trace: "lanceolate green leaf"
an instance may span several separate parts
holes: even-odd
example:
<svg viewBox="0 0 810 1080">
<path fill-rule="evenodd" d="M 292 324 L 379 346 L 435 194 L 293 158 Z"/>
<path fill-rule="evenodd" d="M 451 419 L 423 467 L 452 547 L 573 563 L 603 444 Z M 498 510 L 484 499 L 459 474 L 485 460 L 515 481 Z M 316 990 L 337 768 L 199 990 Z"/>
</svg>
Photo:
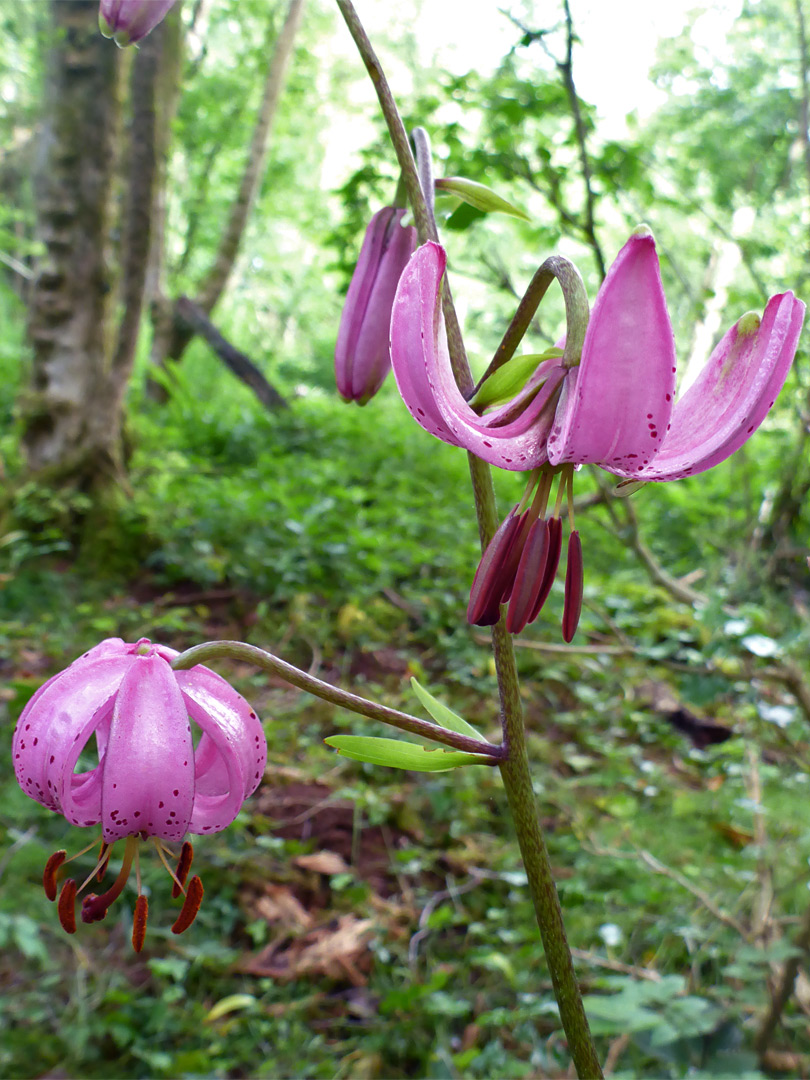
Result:
<svg viewBox="0 0 810 1080">
<path fill-rule="evenodd" d="M 525 212 L 501 197 L 485 185 L 462 177 L 451 177 L 434 181 L 438 193 L 450 194 L 458 198 L 483 212 L 499 212 L 528 221 L 532 220 Z"/>
<path fill-rule="evenodd" d="M 419 684 L 416 678 L 412 676 L 411 683 L 414 692 L 422 705 L 437 723 L 444 728 L 477 739 L 482 739 L 481 735 L 473 726 L 438 700 Z"/>
<path fill-rule="evenodd" d="M 515 356 L 489 376 L 469 402 L 476 409 L 486 409 L 507 403 L 522 389 L 540 363 L 563 355 L 563 350 L 552 347 L 540 354 L 527 354 Z"/>
<path fill-rule="evenodd" d="M 417 771 L 431 772 L 446 771 L 456 767 L 475 764 L 487 764 L 490 759 L 483 756 L 448 749 L 441 747 L 432 748 L 396 739 L 347 735 L 331 735 L 324 740 L 326 744 L 333 747 L 341 754 L 355 760 L 372 764 Z"/>
</svg>

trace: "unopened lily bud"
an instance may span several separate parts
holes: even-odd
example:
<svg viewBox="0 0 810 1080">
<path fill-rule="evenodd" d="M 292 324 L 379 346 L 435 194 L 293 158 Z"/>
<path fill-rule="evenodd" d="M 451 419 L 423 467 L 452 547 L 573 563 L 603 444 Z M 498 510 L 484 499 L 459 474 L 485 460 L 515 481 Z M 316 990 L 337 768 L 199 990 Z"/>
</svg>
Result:
<svg viewBox="0 0 810 1080">
<path fill-rule="evenodd" d="M 347 294 L 340 322 L 335 353 L 336 382 L 341 397 L 365 405 L 379 390 L 391 366 L 389 335 L 393 302 L 400 277 L 416 247 L 417 235 L 414 226 L 403 227 L 401 222 L 406 210 L 387 206 L 375 214 L 368 226 L 355 270 Z"/>
<path fill-rule="evenodd" d="M 112 38 L 121 47 L 136 43 L 150 33 L 164 18 L 176 0 L 101 0 L 99 12 L 99 24 L 101 32 L 105 37 Z"/>
</svg>

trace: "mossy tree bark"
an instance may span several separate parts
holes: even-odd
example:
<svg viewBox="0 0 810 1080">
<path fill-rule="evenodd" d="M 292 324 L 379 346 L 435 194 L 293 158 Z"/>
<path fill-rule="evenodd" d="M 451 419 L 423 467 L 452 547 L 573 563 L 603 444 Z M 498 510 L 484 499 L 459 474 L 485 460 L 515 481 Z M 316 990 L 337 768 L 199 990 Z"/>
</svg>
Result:
<svg viewBox="0 0 810 1080">
<path fill-rule="evenodd" d="M 155 175 L 155 85 L 162 38 L 159 31 L 147 38 L 133 59 L 99 35 L 97 0 L 51 0 L 53 36 L 35 188 L 38 233 L 44 249 L 30 293 L 29 331 L 33 354 L 31 381 L 20 402 L 24 421 L 23 444 L 30 471 L 47 479 L 89 488 L 100 486 L 119 474 L 123 402 L 136 348 L 149 252 Z M 115 220 L 113 198 L 120 147 L 120 88 L 127 63 L 131 63 L 132 99 L 123 218 Z M 122 235 L 118 281 L 112 273 L 111 240 L 114 230 Z"/>
</svg>

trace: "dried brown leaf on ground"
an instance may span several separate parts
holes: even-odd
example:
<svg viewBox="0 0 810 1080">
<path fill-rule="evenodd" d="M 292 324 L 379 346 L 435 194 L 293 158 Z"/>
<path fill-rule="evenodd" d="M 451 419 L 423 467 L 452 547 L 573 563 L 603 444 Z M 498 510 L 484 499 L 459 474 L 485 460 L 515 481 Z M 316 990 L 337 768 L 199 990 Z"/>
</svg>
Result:
<svg viewBox="0 0 810 1080">
<path fill-rule="evenodd" d="M 259 897 L 253 906 L 256 917 L 264 918 L 269 923 L 280 923 L 285 930 L 307 930 L 311 928 L 314 919 L 287 886 L 268 883 L 265 886 L 265 895 Z"/>
<path fill-rule="evenodd" d="M 347 981 L 356 986 L 365 986 L 372 959 L 369 944 L 374 924 L 372 919 L 359 919 L 349 913 L 316 927 L 299 937 L 287 935 L 271 943 L 255 956 L 247 958 L 240 965 L 240 970 L 248 974 L 284 981 L 305 977 L 319 976 L 339 981 Z"/>
<path fill-rule="evenodd" d="M 337 852 L 326 850 L 322 850 L 312 854 L 299 856 L 293 860 L 294 864 L 300 868 L 309 871 L 330 876 L 350 872 L 350 867 Z"/>
</svg>

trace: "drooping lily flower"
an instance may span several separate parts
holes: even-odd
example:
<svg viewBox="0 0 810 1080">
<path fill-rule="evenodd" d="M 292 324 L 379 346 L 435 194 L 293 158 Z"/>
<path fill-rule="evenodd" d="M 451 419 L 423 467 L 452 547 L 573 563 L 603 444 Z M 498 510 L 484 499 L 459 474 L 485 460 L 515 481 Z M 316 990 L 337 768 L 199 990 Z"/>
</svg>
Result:
<svg viewBox="0 0 810 1080">
<path fill-rule="evenodd" d="M 579 359 L 546 358 L 511 401 L 482 416 L 459 392 L 450 368 L 439 293 L 447 259 L 441 246 L 427 242 L 414 254 L 400 280 L 392 314 L 391 339 L 393 369 L 401 395 L 415 420 L 438 439 L 462 447 L 502 469 L 533 470 L 525 495 L 500 528 L 482 558 L 472 590 L 467 619 L 481 626 L 498 621 L 501 603 L 509 602 L 507 627 L 515 633 L 537 617 L 553 580 L 559 557 L 558 522 L 565 487 L 571 524 L 563 631 L 566 641 L 574 635 L 582 596 L 582 558 L 579 537 L 573 525 L 572 480 L 574 467 L 589 462 L 632 482 L 665 481 L 700 473 L 723 461 L 750 437 L 770 410 L 786 378 L 798 344 L 805 307 L 790 291 L 770 298 L 762 316 L 748 312 L 721 338 L 696 382 L 675 402 L 675 348 L 652 233 L 640 226 L 618 254 L 594 303 Z M 550 492 L 556 476 L 560 478 L 555 510 L 546 521 Z M 532 527 L 544 520 L 551 533 Z"/>
<path fill-rule="evenodd" d="M 337 386 L 342 398 L 364 405 L 378 392 L 390 368 L 389 332 L 393 300 L 401 274 L 416 247 L 417 233 L 413 226 L 403 227 L 401 222 L 406 210 L 386 206 L 374 215 L 367 229 L 342 312 L 336 345 L 335 364 Z"/>
<path fill-rule="evenodd" d="M 73 878 L 63 881 L 57 908 L 63 928 L 75 933 L 75 900 L 95 877 L 102 881 L 116 841 L 124 840 L 123 865 L 112 887 L 100 895 L 91 893 L 83 898 L 81 917 L 84 922 L 100 921 L 124 888 L 134 861 L 138 887 L 132 941 L 137 952 L 142 947 L 146 928 L 147 902 L 140 889 L 139 843 L 150 838 L 174 882 L 172 896 L 186 896 L 172 931 L 179 934 L 192 923 L 204 894 L 199 876 L 186 883 L 193 852 L 186 833 L 216 833 L 229 825 L 261 780 L 266 762 L 266 742 L 261 723 L 247 702 L 221 677 L 203 666 L 176 672 L 169 666 L 177 651 L 142 639 L 133 645 L 111 637 L 98 645 L 51 679 L 33 695 L 20 716 L 13 739 L 14 772 L 24 793 L 78 826 L 102 825 L 101 846 L 96 866 L 78 889 Z M 43 881 L 48 899 L 55 900 L 67 852 L 59 850 L 47 861 Z M 94 735 L 98 764 L 76 773 L 75 769 Z M 166 844 L 183 843 L 175 871 L 166 858 L 177 858 Z M 196 741 L 191 721 L 201 731 Z"/>
<path fill-rule="evenodd" d="M 99 24 L 101 32 L 105 37 L 112 38 L 121 47 L 136 43 L 150 33 L 164 18 L 176 0 L 101 0 L 99 12 Z"/>
</svg>

